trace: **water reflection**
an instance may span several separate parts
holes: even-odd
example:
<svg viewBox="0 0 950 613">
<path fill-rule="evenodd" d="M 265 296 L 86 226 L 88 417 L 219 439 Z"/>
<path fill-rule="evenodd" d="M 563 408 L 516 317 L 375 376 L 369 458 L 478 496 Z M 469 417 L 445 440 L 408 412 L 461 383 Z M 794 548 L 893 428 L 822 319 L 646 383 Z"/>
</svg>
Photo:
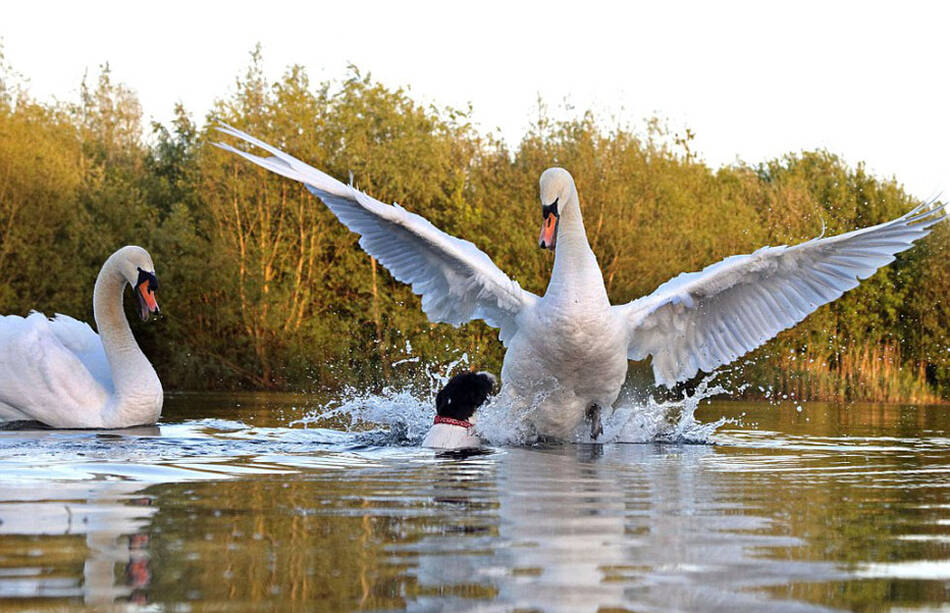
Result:
<svg viewBox="0 0 950 613">
<path fill-rule="evenodd" d="M 283 427 L 297 415 L 288 400 L 276 417 L 273 398 L 264 397 L 264 409 L 242 397 L 244 414 L 231 407 L 209 420 L 195 421 L 185 398 L 158 432 L 115 433 L 32 431 L 0 432 L 0 610 L 76 607 L 129 603 L 175 608 L 189 603 L 212 609 L 469 610 L 808 610 L 931 606 L 947 601 L 950 582 L 950 446 L 948 412 L 941 408 L 805 405 L 803 409 L 730 403 L 708 406 L 708 418 L 741 417 L 745 424 L 720 432 L 718 445 L 568 445 L 436 454 L 410 447 L 368 447 L 337 433 Z"/>
<path fill-rule="evenodd" d="M 125 481 L 99 480 L 91 482 L 37 484 L 4 490 L 0 509 L 2 544 L 0 548 L 0 594 L 22 596 L 74 597 L 89 605 L 111 604 L 117 599 L 138 600 L 140 592 L 148 587 L 149 577 L 147 544 L 150 519 L 156 512 L 149 497 L 141 494 L 144 484 Z M 115 572 L 117 566 L 123 568 L 127 580 L 117 582 Z M 81 574 L 73 571 L 81 567 Z"/>
</svg>

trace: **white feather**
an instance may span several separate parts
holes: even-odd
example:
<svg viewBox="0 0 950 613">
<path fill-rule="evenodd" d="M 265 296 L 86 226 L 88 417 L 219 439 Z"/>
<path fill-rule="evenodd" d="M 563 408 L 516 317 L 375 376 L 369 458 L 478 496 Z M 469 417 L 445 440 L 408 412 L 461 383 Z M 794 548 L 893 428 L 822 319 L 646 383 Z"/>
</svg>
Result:
<svg viewBox="0 0 950 613">
<path fill-rule="evenodd" d="M 80 335 L 73 325 L 49 320 L 41 313 L 34 312 L 25 318 L 13 315 L 0 317 L 0 420 L 34 420 L 50 423 L 54 422 L 57 415 L 85 415 L 90 407 L 98 408 L 105 405 L 111 395 L 111 379 L 108 387 L 97 378 L 83 360 L 87 359 L 94 370 L 102 368 L 95 347 Z M 98 340 L 98 336 L 90 328 L 88 332 Z M 63 338 L 73 346 L 68 347 Z"/>
<path fill-rule="evenodd" d="M 387 205 L 350 186 L 235 128 L 225 126 L 217 128 L 222 132 L 241 139 L 271 153 L 272 157 L 260 157 L 234 148 L 224 143 L 215 144 L 269 170 L 302 183 L 328 207 L 348 229 L 360 235 L 359 246 L 379 261 L 397 280 L 409 284 L 414 292 L 422 297 L 422 308 L 431 321 L 459 325 L 477 318 L 500 330 L 500 339 L 506 344 L 517 332 L 516 315 L 537 300 L 537 296 L 524 290 L 497 267 L 488 256 L 470 242 L 450 236 L 432 225 L 428 220 L 397 205 Z"/>
<path fill-rule="evenodd" d="M 114 392 L 114 388 L 111 371 L 101 339 L 88 323 L 82 322 L 62 314 L 56 314 L 49 322 L 49 327 L 52 332 L 63 345 L 67 349 L 77 356 L 87 370 L 103 387 L 110 394 Z"/>
<path fill-rule="evenodd" d="M 895 220 L 828 238 L 817 238 L 795 246 L 764 247 L 749 255 L 732 256 L 699 272 L 681 274 L 659 287 L 650 295 L 614 308 L 626 318 L 630 332 L 629 358 L 639 360 L 652 354 L 654 375 L 657 383 L 669 386 L 694 376 L 699 370 L 710 371 L 733 360 L 759 346 L 783 330 L 793 326 L 819 307 L 836 299 L 894 259 L 894 255 L 909 248 L 917 240 L 927 235 L 933 225 L 946 217 L 944 208 L 922 205 Z"/>
</svg>

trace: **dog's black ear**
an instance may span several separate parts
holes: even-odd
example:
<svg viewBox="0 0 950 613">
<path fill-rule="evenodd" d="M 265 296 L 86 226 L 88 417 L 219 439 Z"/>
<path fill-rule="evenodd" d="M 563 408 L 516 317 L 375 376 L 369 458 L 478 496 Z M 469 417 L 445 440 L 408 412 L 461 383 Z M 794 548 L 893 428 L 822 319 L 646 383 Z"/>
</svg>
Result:
<svg viewBox="0 0 950 613">
<path fill-rule="evenodd" d="M 474 375 L 477 380 L 476 386 L 477 392 L 477 399 L 476 401 L 478 405 L 484 404 L 494 391 L 494 386 L 495 382 L 493 377 L 487 373 L 483 372 L 479 372 Z"/>
<path fill-rule="evenodd" d="M 443 387 L 438 393 L 436 399 L 436 409 L 437 413 L 441 415 L 444 411 L 447 399 L 447 392 L 446 394 L 447 387 Z"/>
<path fill-rule="evenodd" d="M 483 374 L 481 375 L 482 383 L 482 392 L 483 396 L 482 401 L 483 403 L 491 395 L 494 387 L 494 381 L 488 376 Z"/>
</svg>

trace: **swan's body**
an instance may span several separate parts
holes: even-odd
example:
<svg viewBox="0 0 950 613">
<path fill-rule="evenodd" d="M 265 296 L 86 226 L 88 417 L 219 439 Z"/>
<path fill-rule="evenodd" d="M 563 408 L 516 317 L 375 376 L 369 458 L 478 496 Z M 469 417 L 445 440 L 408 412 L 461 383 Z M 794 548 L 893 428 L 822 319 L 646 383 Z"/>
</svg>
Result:
<svg viewBox="0 0 950 613">
<path fill-rule="evenodd" d="M 597 261 L 587 241 L 573 178 L 564 169 L 548 169 L 541 177 L 541 199 L 544 223 L 539 244 L 556 252 L 550 284 L 542 298 L 523 290 L 471 243 L 446 235 L 425 219 L 396 205 L 387 205 L 234 128 L 222 127 L 221 131 L 269 151 L 274 157 L 260 157 L 223 144 L 218 145 L 278 174 L 304 183 L 349 229 L 359 234 L 361 246 L 422 297 L 422 308 L 432 321 L 457 325 L 478 318 L 500 330 L 499 337 L 507 347 L 502 370 L 502 400 L 521 413 L 539 434 L 563 438 L 571 435 L 584 418 L 612 406 L 626 377 L 627 360 L 651 357 L 656 383 L 669 386 L 737 359 L 859 283 L 926 234 L 945 214 L 943 207 L 930 208 L 922 206 L 892 221 L 829 238 L 818 238 L 796 246 L 765 247 L 749 255 L 733 256 L 698 273 L 685 273 L 660 286 L 654 293 L 624 305 L 610 305 Z"/>
<path fill-rule="evenodd" d="M 95 319 L 100 334 L 96 334 L 89 325 L 63 315 L 57 315 L 51 320 L 36 311 L 25 318 L 13 315 L 0 316 L 0 421 L 31 420 L 59 428 L 121 428 L 155 423 L 160 415 L 163 399 L 161 384 L 153 368 L 136 343 L 123 310 L 123 294 L 126 284 L 133 285 L 141 303 L 143 319 L 158 309 L 153 296 L 157 283 L 151 258 L 143 248 L 130 246 L 116 251 L 104 264 L 97 278 L 93 297 Z"/>
<path fill-rule="evenodd" d="M 502 369 L 503 401 L 521 411 L 530 411 L 533 424 L 543 435 L 567 437 L 590 406 L 611 407 L 619 393 L 627 372 L 626 350 L 628 333 L 623 321 L 613 313 L 596 258 L 589 246 L 578 208 L 562 207 L 558 224 L 554 269 L 545 294 L 522 312 L 517 319 L 517 332 L 509 342 Z"/>
</svg>

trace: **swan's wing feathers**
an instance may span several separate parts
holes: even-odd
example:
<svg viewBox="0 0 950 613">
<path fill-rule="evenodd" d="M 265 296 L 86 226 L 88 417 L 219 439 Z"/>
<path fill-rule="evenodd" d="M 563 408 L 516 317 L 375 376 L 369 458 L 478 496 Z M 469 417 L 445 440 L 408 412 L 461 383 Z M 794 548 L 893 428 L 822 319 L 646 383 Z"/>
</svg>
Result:
<svg viewBox="0 0 950 613">
<path fill-rule="evenodd" d="M 708 372 L 739 357 L 764 343 L 781 331 L 795 325 L 819 307 L 834 300 L 895 259 L 895 255 L 929 233 L 933 225 L 944 219 L 947 213 L 943 206 L 922 205 L 900 217 L 881 224 L 826 238 L 817 238 L 795 246 L 764 247 L 749 255 L 732 256 L 699 272 L 682 274 L 663 284 L 652 294 L 616 308 L 626 320 L 630 334 L 628 358 L 638 360 L 652 355 L 656 383 L 669 386 L 692 377 L 700 370 Z"/>
<path fill-rule="evenodd" d="M 88 427 L 88 416 L 91 409 L 99 409 L 107 403 L 110 393 L 90 372 L 77 355 L 64 345 L 45 316 L 35 312 L 24 318 L 17 316 L 0 316 L 0 403 L 22 414 L 2 414 L 7 419 L 28 419 L 63 427 Z"/>
<path fill-rule="evenodd" d="M 54 333 L 61 343 L 79 359 L 89 372 L 111 394 L 114 390 L 111 369 L 100 337 L 87 323 L 79 321 L 71 317 L 57 313 L 49 322 L 50 329 Z"/>
<path fill-rule="evenodd" d="M 432 321 L 459 325 L 473 319 L 481 319 L 500 330 L 500 339 L 506 343 L 517 331 L 516 317 L 523 308 L 537 300 L 537 296 L 524 290 L 496 266 L 487 255 L 470 242 L 450 236 L 421 216 L 396 205 L 387 205 L 350 186 L 235 128 L 218 127 L 223 133 L 239 138 L 271 153 L 273 157 L 260 157 L 222 143 L 215 144 L 273 172 L 305 184 L 309 191 L 322 200 L 347 228 L 360 235 L 359 245 L 390 271 L 394 278 L 411 286 L 414 293 L 422 296 L 422 309 Z"/>
</svg>

